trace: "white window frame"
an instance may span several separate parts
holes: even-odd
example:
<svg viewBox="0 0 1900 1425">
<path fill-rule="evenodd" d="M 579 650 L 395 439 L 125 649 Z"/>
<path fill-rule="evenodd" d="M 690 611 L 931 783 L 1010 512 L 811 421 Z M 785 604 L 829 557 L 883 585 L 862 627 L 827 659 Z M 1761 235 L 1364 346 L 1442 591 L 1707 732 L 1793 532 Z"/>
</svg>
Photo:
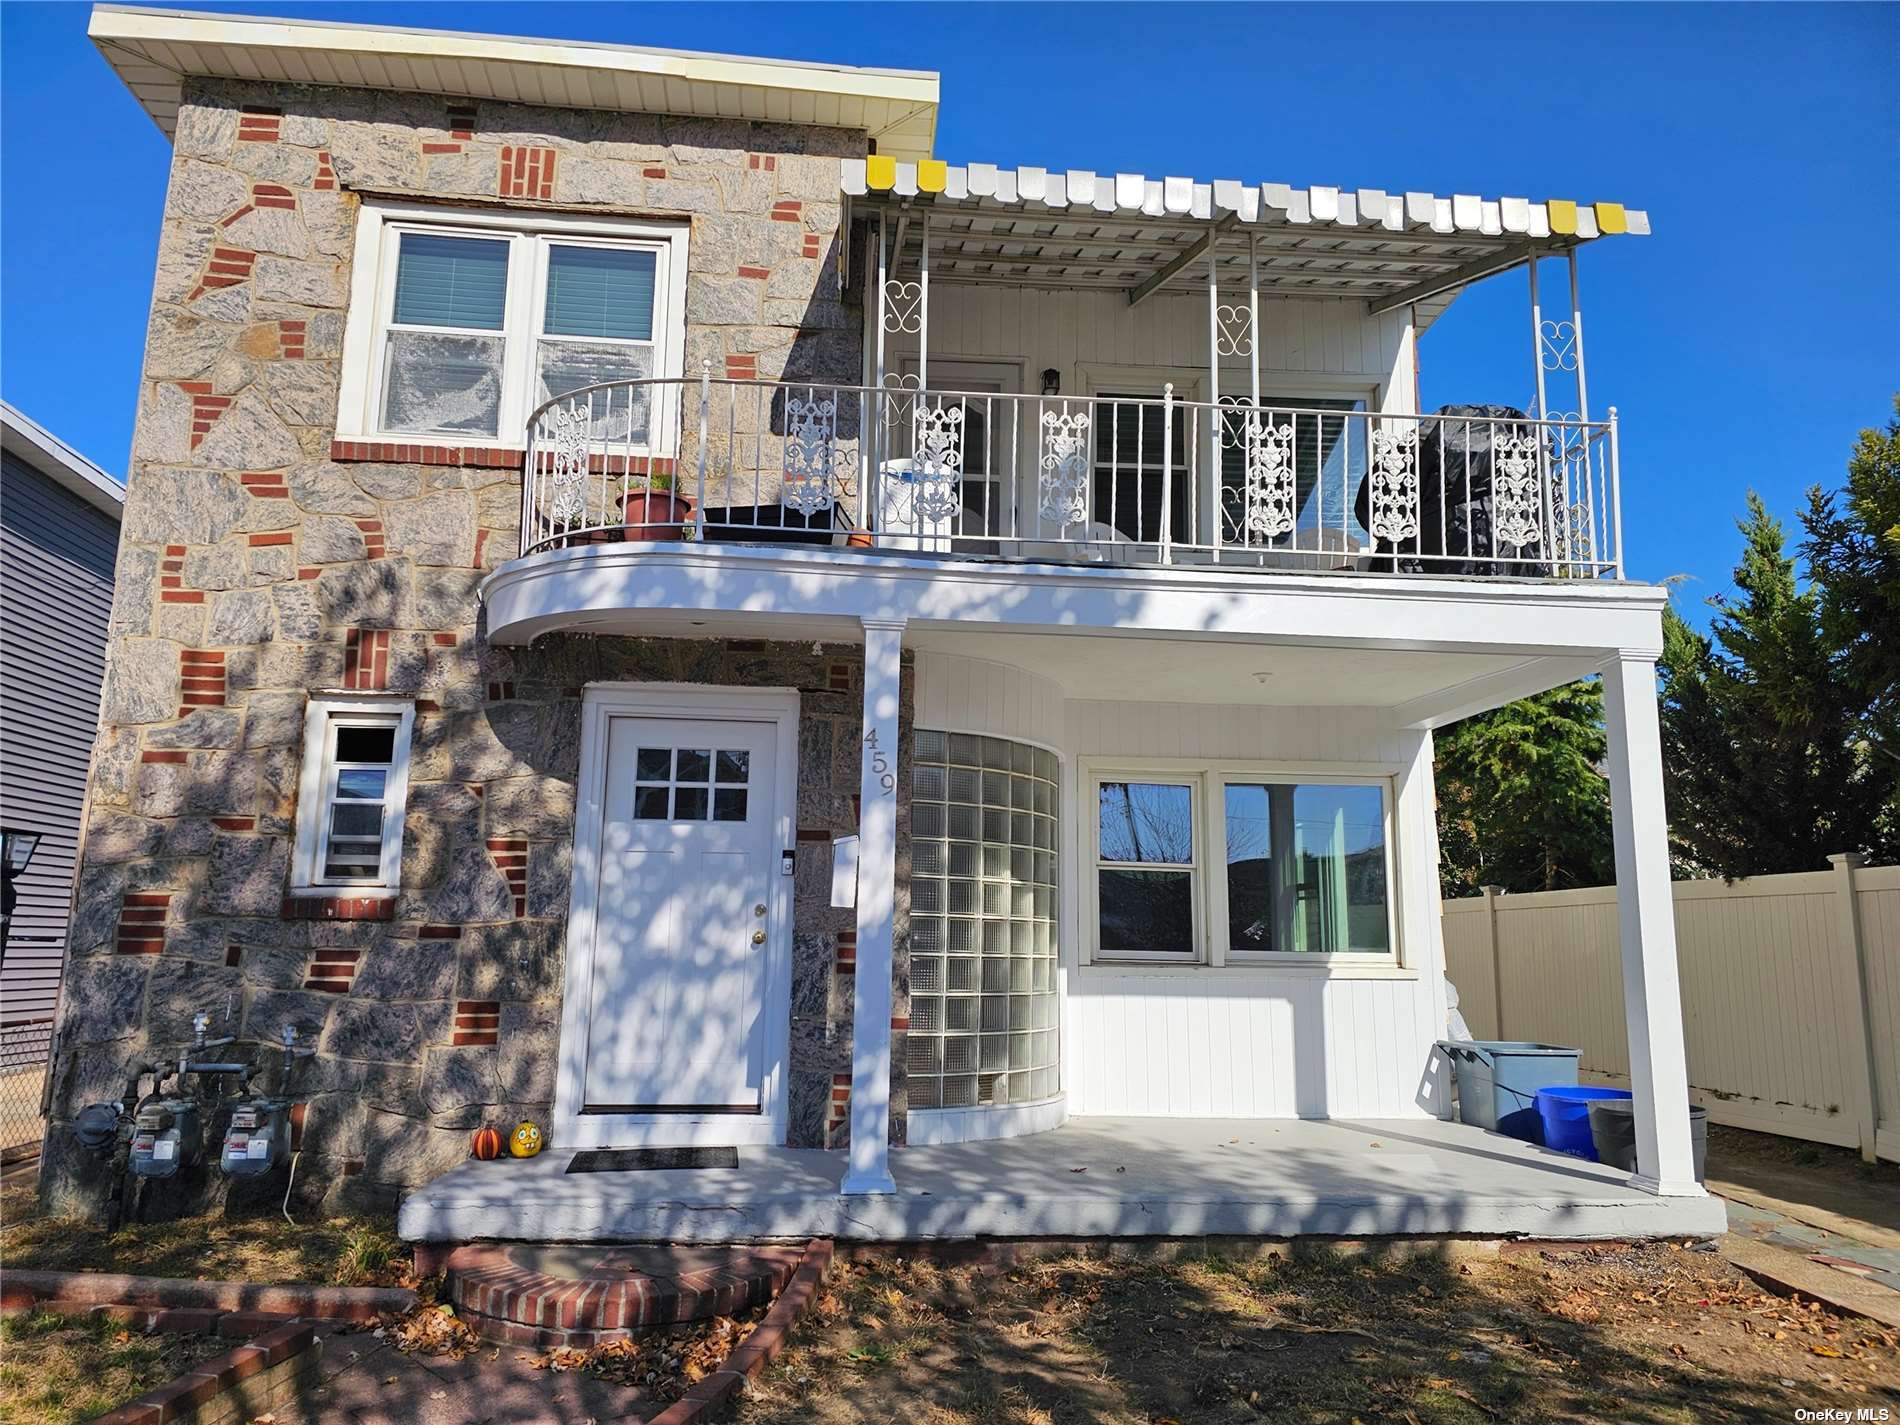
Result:
<svg viewBox="0 0 1900 1425">
<path fill-rule="evenodd" d="M 291 888 L 295 893 L 340 896 L 393 896 L 399 889 L 404 820 L 415 709 L 413 702 L 390 698 L 312 698 L 307 702 Z M 379 874 L 374 880 L 334 878 L 323 875 L 336 770 L 333 754 L 332 729 L 338 725 L 391 725 L 395 733 L 386 792 Z"/>
<path fill-rule="evenodd" d="M 1138 762 L 1083 761 L 1078 780 L 1078 835 L 1088 838 L 1082 845 L 1081 910 L 1084 963 L 1093 965 L 1220 968 L 1311 967 L 1400 969 L 1406 965 L 1402 935 L 1397 783 L 1406 768 L 1387 764 L 1262 763 L 1167 759 Z M 1384 951 L 1230 951 L 1226 855 L 1225 798 L 1227 785 L 1372 785 L 1381 788 L 1386 866 L 1385 897 L 1389 948 Z M 1192 785 L 1195 804 L 1194 846 L 1197 859 L 1193 881 L 1195 941 L 1192 957 L 1170 952 L 1105 953 L 1101 946 L 1098 872 L 1105 863 L 1112 868 L 1127 864 L 1100 861 L 1100 786 L 1117 781 Z"/>
<path fill-rule="evenodd" d="M 1205 777 L 1179 772 L 1105 769 L 1092 772 L 1087 781 L 1089 854 L 1084 894 L 1088 903 L 1089 941 L 1097 960 L 1116 963 L 1196 964 L 1201 960 L 1206 937 L 1205 890 L 1208 868 L 1205 797 Z M 1104 953 L 1101 947 L 1100 874 L 1104 869 L 1187 872 L 1190 891 L 1191 927 L 1188 945 L 1182 949 Z M 1132 862 L 1104 860 L 1101 855 L 1101 786 L 1118 783 L 1185 787 L 1190 793 L 1190 833 L 1194 860 L 1188 863 Z"/>
<path fill-rule="evenodd" d="M 472 449 L 519 450 L 525 447 L 529 415 L 536 406 L 537 345 L 543 340 L 548 249 L 553 245 L 639 248 L 656 252 L 653 326 L 654 380 L 680 380 L 684 373 L 689 224 L 498 209 L 451 209 L 432 205 L 364 200 L 358 220 L 336 426 L 337 439 L 405 444 L 447 444 Z M 399 244 L 403 231 L 511 242 L 503 324 L 497 335 L 504 340 L 502 392 L 496 437 L 386 430 L 381 423 L 388 331 L 393 317 Z M 676 458 L 679 441 L 676 401 L 653 400 L 648 442 L 629 446 L 629 453 Z M 559 340 L 640 344 L 626 339 L 555 337 Z"/>
</svg>

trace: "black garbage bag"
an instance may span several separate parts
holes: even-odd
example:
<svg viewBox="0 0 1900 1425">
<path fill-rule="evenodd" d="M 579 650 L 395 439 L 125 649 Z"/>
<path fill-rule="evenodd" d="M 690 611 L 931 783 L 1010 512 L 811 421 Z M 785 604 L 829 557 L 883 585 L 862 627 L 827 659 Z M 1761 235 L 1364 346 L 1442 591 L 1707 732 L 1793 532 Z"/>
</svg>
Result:
<svg viewBox="0 0 1900 1425">
<path fill-rule="evenodd" d="M 1418 444 L 1419 506 L 1417 534 L 1395 541 L 1377 540 L 1373 570 L 1447 575 L 1490 574 L 1536 577 L 1552 573 L 1548 551 L 1540 541 L 1523 546 L 1497 544 L 1493 532 L 1495 447 L 1502 439 L 1536 437 L 1539 429 L 1521 409 L 1495 404 L 1452 404 L 1422 418 Z M 1355 500 L 1355 512 L 1361 527 L 1370 530 L 1371 474 L 1361 479 Z"/>
</svg>

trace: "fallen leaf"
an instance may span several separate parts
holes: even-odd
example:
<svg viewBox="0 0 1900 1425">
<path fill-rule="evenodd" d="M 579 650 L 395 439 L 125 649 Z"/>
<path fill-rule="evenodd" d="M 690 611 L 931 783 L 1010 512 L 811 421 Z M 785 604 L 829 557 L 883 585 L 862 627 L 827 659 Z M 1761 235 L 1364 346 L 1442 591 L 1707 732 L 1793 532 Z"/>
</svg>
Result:
<svg viewBox="0 0 1900 1425">
<path fill-rule="evenodd" d="M 1839 1358 L 1843 1357 L 1843 1352 L 1831 1346 L 1823 1344 L 1813 1344 L 1809 1348 L 1814 1355 L 1830 1358 Z"/>
</svg>

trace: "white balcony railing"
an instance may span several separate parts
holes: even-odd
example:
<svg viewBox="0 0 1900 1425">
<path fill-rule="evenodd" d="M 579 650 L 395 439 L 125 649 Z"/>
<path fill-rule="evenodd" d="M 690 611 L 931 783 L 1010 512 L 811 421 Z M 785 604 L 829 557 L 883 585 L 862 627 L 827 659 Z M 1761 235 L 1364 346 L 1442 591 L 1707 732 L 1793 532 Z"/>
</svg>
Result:
<svg viewBox="0 0 1900 1425">
<path fill-rule="evenodd" d="M 617 381 L 575 391 L 543 405 L 530 420 L 524 482 L 522 552 L 627 538 L 846 543 L 913 554 L 1143 565 L 1220 564 L 1237 568 L 1430 573 L 1532 578 L 1621 576 L 1615 421 L 1542 420 L 1494 406 L 1423 415 L 1144 398 L 1041 396 L 716 379 Z"/>
</svg>

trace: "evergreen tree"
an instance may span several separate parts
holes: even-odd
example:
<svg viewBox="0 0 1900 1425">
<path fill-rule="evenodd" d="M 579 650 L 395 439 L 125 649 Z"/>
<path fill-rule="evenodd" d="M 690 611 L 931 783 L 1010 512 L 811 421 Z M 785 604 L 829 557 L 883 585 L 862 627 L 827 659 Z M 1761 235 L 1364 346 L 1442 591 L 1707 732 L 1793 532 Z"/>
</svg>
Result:
<svg viewBox="0 0 1900 1425">
<path fill-rule="evenodd" d="M 1436 740 L 1436 782 L 1439 810 L 1442 891 L 1448 896 L 1475 894 L 1485 884 L 1498 884 L 1508 891 L 1525 892 L 1604 884 L 1614 880 L 1608 787 L 1600 768 L 1606 754 L 1601 684 L 1593 679 L 1569 684 L 1465 720 L 1441 731 Z"/>
<path fill-rule="evenodd" d="M 1849 463 L 1843 509 L 1834 493 L 1813 487 L 1802 519 L 1807 535 L 1801 550 L 1819 590 L 1823 629 L 1838 653 L 1837 673 L 1855 689 L 1862 707 L 1859 726 L 1861 764 L 1857 773 L 1883 792 L 1880 812 L 1860 848 L 1889 863 L 1900 859 L 1900 396 L 1895 396 L 1895 416 L 1884 429 L 1863 429 Z"/>
<path fill-rule="evenodd" d="M 1670 610 L 1666 616 L 1661 715 L 1671 829 L 1680 871 L 1730 877 L 1825 868 L 1827 854 L 1862 847 L 1880 801 L 1873 781 L 1860 775 L 1857 697 L 1841 673 L 1842 656 L 1822 627 L 1820 593 L 1799 587 L 1782 526 L 1751 491 L 1734 597 L 1716 596 L 1710 636 L 1699 635 Z"/>
</svg>

